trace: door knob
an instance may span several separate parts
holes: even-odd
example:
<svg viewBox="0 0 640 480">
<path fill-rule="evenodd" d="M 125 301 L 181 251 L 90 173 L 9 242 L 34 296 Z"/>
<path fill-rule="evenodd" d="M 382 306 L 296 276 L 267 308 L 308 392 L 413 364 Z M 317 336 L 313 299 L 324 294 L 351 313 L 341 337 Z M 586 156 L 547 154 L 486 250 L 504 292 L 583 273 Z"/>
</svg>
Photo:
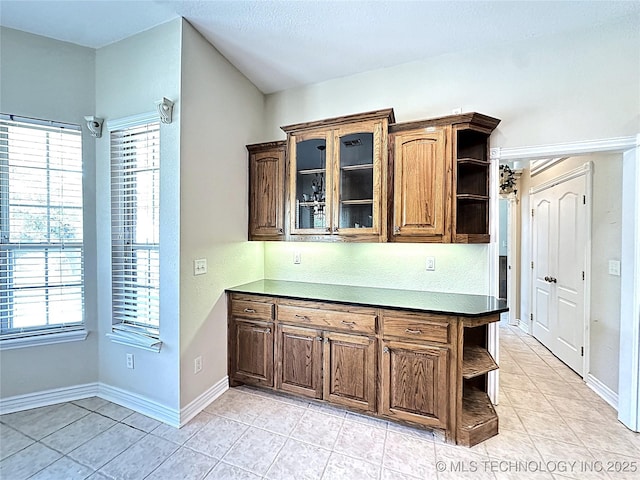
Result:
<svg viewBox="0 0 640 480">
<path fill-rule="evenodd" d="M 557 283 L 557 279 L 554 277 L 550 277 L 550 281 L 553 283 Z"/>
<path fill-rule="evenodd" d="M 551 278 L 549 276 L 545 276 L 544 279 L 546 282 L 551 282 Z"/>
</svg>

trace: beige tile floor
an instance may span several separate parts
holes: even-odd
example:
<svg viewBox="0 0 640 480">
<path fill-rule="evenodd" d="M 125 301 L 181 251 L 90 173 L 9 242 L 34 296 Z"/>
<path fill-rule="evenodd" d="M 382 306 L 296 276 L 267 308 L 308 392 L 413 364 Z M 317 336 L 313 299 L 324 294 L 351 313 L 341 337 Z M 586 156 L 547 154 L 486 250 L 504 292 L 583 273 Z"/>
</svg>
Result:
<svg viewBox="0 0 640 480">
<path fill-rule="evenodd" d="M 450 446 L 426 431 L 412 429 L 311 402 L 302 401 L 247 388 L 232 389 L 215 401 L 180 431 L 97 397 L 0 416 L 0 478 L 4 480 L 38 479 L 156 479 L 160 480 L 219 479 L 322 480 L 482 479 L 636 479 L 640 478 L 640 434 L 634 434 L 616 421 L 616 412 L 534 339 L 511 327 L 501 327 L 501 351 L 500 434 L 473 448 Z"/>
</svg>

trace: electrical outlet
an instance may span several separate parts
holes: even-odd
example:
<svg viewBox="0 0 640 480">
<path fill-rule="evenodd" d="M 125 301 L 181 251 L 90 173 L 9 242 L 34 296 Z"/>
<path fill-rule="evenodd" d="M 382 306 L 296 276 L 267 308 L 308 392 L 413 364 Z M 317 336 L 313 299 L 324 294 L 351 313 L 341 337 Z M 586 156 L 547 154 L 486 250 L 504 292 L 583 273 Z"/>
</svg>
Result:
<svg viewBox="0 0 640 480">
<path fill-rule="evenodd" d="M 296 264 L 301 264 L 301 255 L 300 251 L 295 251 L 293 255 L 293 263 Z"/>
<path fill-rule="evenodd" d="M 199 356 L 194 359 L 194 374 L 195 374 L 199 373 L 202 369 L 202 356 Z"/>
<path fill-rule="evenodd" d="M 452 109 L 452 114 L 457 115 L 462 113 L 462 107 L 459 107 Z"/>
<path fill-rule="evenodd" d="M 194 260 L 194 276 L 206 274 L 207 272 L 207 260 L 206 258 L 204 259 L 198 259 Z"/>
<path fill-rule="evenodd" d="M 426 259 L 426 270 L 429 271 L 435 271 L 435 257 L 431 256 L 428 256 Z"/>
<path fill-rule="evenodd" d="M 609 260 L 608 265 L 608 273 L 611 275 L 615 276 L 619 276 L 621 275 L 620 271 L 620 267 L 621 267 L 620 261 L 614 260 Z"/>
<path fill-rule="evenodd" d="M 126 356 L 126 365 L 128 369 L 134 369 L 134 355 L 130 353 L 127 353 Z"/>
</svg>

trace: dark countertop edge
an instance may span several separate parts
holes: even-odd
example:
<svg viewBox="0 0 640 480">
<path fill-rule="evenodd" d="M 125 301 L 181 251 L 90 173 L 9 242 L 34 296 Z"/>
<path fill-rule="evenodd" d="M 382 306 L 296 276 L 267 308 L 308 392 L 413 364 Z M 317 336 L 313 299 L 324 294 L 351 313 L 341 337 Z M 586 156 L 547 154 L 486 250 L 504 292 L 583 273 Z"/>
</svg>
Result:
<svg viewBox="0 0 640 480">
<path fill-rule="evenodd" d="M 456 316 L 468 318 L 477 318 L 495 314 L 505 313 L 509 311 L 508 307 L 476 313 L 464 313 L 452 311 L 424 309 L 414 307 L 392 306 L 377 304 L 364 303 L 360 301 L 345 301 L 295 296 L 296 295 L 278 294 L 260 293 L 246 289 L 241 288 L 255 282 L 250 282 L 246 284 L 225 289 L 225 293 L 240 293 L 268 297 L 279 297 L 297 300 L 306 300 L 331 303 L 343 305 L 356 305 L 365 307 L 378 308 L 393 310 L 398 310 Z M 439 292 L 427 291 L 427 293 L 443 293 L 450 294 L 453 292 Z M 356 286 L 359 288 L 381 288 L 379 287 L 368 287 Z M 458 295 L 466 295 L 483 296 L 473 294 L 455 294 Z M 351 285 L 341 285 L 337 284 L 334 286 L 353 286 Z M 308 283 L 306 282 L 297 282 L 293 281 L 292 283 Z"/>
</svg>

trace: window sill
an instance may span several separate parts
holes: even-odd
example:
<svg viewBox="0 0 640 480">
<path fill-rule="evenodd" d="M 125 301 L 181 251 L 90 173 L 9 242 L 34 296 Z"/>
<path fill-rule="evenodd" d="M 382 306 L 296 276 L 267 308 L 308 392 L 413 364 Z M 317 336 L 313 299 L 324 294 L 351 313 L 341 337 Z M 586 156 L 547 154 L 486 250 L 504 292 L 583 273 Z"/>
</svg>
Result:
<svg viewBox="0 0 640 480">
<path fill-rule="evenodd" d="M 126 332 L 117 330 L 114 330 L 106 335 L 112 342 L 157 353 L 159 353 L 163 342 L 158 339 L 153 339 L 147 336 L 133 332 Z"/>
<path fill-rule="evenodd" d="M 0 351 L 36 346 L 64 343 L 75 341 L 82 341 L 86 339 L 88 335 L 88 331 L 84 329 L 70 331 L 51 333 L 45 333 L 38 335 L 34 335 L 0 340 Z"/>
</svg>

